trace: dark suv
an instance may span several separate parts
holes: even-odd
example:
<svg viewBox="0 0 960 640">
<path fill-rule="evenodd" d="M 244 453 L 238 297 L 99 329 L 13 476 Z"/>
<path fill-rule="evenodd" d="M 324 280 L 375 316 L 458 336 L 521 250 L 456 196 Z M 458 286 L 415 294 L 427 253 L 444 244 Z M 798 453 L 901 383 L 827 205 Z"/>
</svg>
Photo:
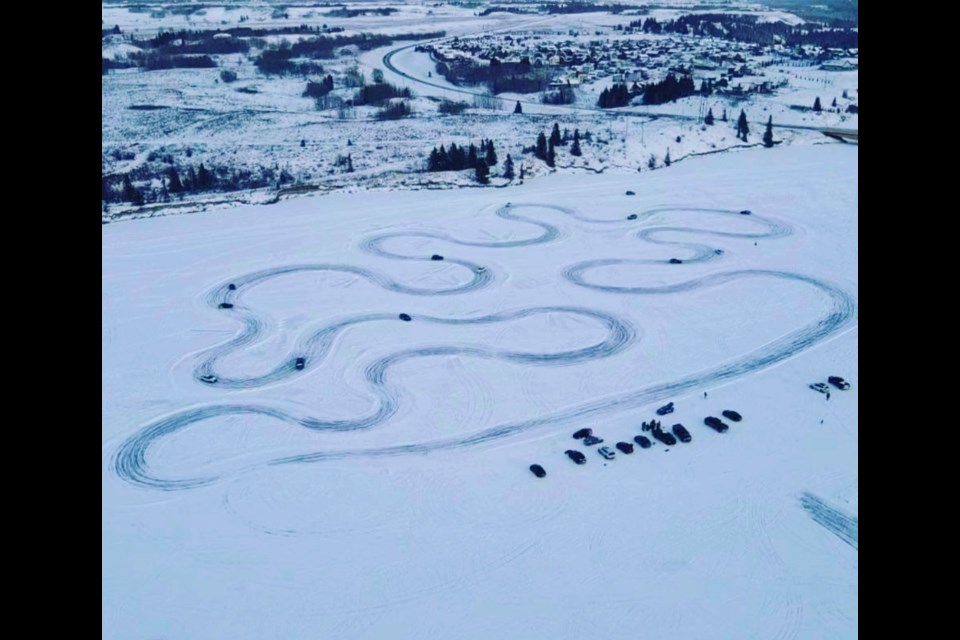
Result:
<svg viewBox="0 0 960 640">
<path fill-rule="evenodd" d="M 692 441 L 692 437 L 688 430 L 681 424 L 675 424 L 672 428 L 673 433 L 680 441 L 684 443 L 688 443 Z"/>
<path fill-rule="evenodd" d="M 723 433 L 730 429 L 728 425 L 718 418 L 714 416 L 709 417 L 705 418 L 704 423 L 719 433 Z"/>
<path fill-rule="evenodd" d="M 583 453 L 576 450 L 567 450 L 565 453 L 572 461 L 579 465 L 586 464 L 586 458 Z"/>
</svg>

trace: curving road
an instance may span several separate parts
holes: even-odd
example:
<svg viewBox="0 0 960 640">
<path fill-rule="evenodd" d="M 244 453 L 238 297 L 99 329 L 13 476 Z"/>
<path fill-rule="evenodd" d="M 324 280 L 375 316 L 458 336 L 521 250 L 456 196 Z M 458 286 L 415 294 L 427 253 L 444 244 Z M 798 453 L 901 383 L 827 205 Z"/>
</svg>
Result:
<svg viewBox="0 0 960 640">
<path fill-rule="evenodd" d="M 152 472 L 148 459 L 149 449 L 169 436 L 222 416 L 256 414 L 315 431 L 351 431 L 378 427 L 397 412 L 400 395 L 388 372 L 398 364 L 414 359 L 453 355 L 506 361 L 535 366 L 569 366 L 622 353 L 637 341 L 637 330 L 628 320 L 589 308 L 570 306 L 545 306 L 510 310 L 471 319 L 416 316 L 413 321 L 448 326 L 469 326 L 508 322 L 541 314 L 575 315 L 602 326 L 605 337 L 594 343 L 561 352 L 523 352 L 484 347 L 440 346 L 397 350 L 366 365 L 363 376 L 372 403 L 369 411 L 353 418 L 333 420 L 317 416 L 295 414 L 266 404 L 222 403 L 189 408 L 149 423 L 123 442 L 111 460 L 116 475 L 133 484 L 164 490 L 178 490 L 205 485 L 221 479 L 224 475 L 184 478 L 163 478 Z M 307 452 L 233 470 L 229 476 L 262 466 L 307 463 L 335 458 L 398 455 L 468 447 L 539 428 L 561 429 L 576 421 L 615 410 L 638 409 L 690 390 L 731 380 L 775 364 L 808 349 L 852 324 L 857 314 L 854 297 L 837 287 L 806 275 L 776 270 L 746 269 L 718 272 L 659 286 L 625 286 L 589 281 L 584 274 L 597 267 L 614 264 L 664 263 L 660 260 L 611 259 L 582 262 L 562 269 L 561 276 L 575 285 L 615 295 L 667 295 L 700 289 L 719 288 L 742 279 L 766 279 L 802 283 L 820 292 L 830 303 L 822 316 L 751 352 L 704 371 L 524 421 L 509 422 L 454 437 L 381 448 Z M 226 310 L 242 325 L 236 336 L 210 350 L 195 371 L 195 376 L 218 373 L 217 387 L 244 388 L 263 386 L 302 373 L 293 364 L 294 355 L 305 357 L 308 369 L 328 356 L 337 335 L 349 327 L 365 323 L 402 323 L 394 313 L 366 314 L 335 322 L 299 337 L 297 351 L 265 375 L 252 378 L 230 378 L 215 371 L 217 359 L 259 340 L 267 330 L 266 320 L 242 303 L 244 293 L 260 283 L 295 272 L 335 270 L 362 276 L 383 289 L 416 296 L 464 294 L 490 285 L 495 277 L 488 271 L 479 272 L 471 261 L 445 260 L 470 270 L 472 278 L 460 286 L 435 290 L 411 287 L 370 270 L 348 265 L 324 264 L 292 265 L 245 274 L 232 280 L 235 290 L 225 284 L 212 288 L 205 300 L 214 308 L 229 300 L 235 307 Z M 559 227 L 516 213 L 517 209 L 536 207 L 595 224 L 642 225 L 636 236 L 642 242 L 676 246 L 691 253 L 684 259 L 692 263 L 718 259 L 723 251 L 713 245 L 665 240 L 658 235 L 680 232 L 715 238 L 784 238 L 792 233 L 790 226 L 763 216 L 740 216 L 736 211 L 674 207 L 649 209 L 635 220 L 589 218 L 570 208 L 539 204 L 522 204 L 497 208 L 495 215 L 508 221 L 540 227 L 541 233 L 528 239 L 489 242 L 463 241 L 445 233 L 419 231 L 376 234 L 362 241 L 360 249 L 378 256 L 400 260 L 431 260 L 427 257 L 394 253 L 381 246 L 391 238 L 428 237 L 463 246 L 509 249 L 551 242 L 564 235 Z M 688 212 L 697 215 L 737 217 L 761 228 L 753 233 L 719 231 L 691 226 L 648 226 L 650 217 L 667 212 Z"/>
</svg>

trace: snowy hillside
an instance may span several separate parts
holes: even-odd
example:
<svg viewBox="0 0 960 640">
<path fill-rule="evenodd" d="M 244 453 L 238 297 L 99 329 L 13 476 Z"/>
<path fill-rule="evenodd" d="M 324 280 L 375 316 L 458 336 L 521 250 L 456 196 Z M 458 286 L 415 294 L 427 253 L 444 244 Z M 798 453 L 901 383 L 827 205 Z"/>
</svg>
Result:
<svg viewBox="0 0 960 640">
<path fill-rule="evenodd" d="M 104 638 L 559 638 L 854 638 L 858 629 L 858 147 L 839 143 L 739 151 L 679 162 L 666 171 L 555 174 L 501 189 L 343 193 L 209 213 L 108 224 L 102 227 L 102 610 Z M 570 435 L 588 426 L 609 445 L 630 441 L 668 400 L 677 408 L 662 421 L 687 425 L 693 442 L 652 446 L 608 461 Z M 702 422 L 727 408 L 744 415 L 721 435 Z M 820 395 L 807 385 L 842 375 L 853 388 Z M 563 454 L 573 447 L 588 457 L 580 467 Z M 527 468 L 535 462 L 548 472 L 539 480 Z"/>
</svg>

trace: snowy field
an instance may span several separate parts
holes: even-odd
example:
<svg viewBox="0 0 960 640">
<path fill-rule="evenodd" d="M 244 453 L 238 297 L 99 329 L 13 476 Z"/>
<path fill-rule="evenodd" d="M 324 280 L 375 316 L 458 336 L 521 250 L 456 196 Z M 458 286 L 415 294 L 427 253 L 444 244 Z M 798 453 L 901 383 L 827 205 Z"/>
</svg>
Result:
<svg viewBox="0 0 960 640">
<path fill-rule="evenodd" d="M 225 211 L 112 224 L 102 227 L 102 633 L 104 638 L 779 638 L 854 638 L 858 633 L 858 147 L 835 144 L 750 150 L 694 159 L 651 173 L 558 174 L 504 189 L 345 193 Z M 569 436 L 587 425 L 610 444 L 629 440 L 666 400 L 677 404 L 667 423 L 683 422 L 694 436 L 692 443 L 654 447 L 607 461 Z M 733 408 L 745 416 L 723 435 L 704 427 L 703 418 Z M 825 397 L 806 386 L 840 374 L 854 386 Z M 587 465 L 577 467 L 562 454 L 572 446 L 587 453 Z M 527 468 L 542 463 L 549 475 L 537 480 Z"/>
</svg>

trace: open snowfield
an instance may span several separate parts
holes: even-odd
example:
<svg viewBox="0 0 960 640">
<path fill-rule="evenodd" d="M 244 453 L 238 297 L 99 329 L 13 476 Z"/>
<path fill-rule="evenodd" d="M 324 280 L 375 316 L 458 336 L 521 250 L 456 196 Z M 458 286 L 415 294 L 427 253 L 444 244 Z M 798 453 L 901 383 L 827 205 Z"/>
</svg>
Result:
<svg viewBox="0 0 960 640">
<path fill-rule="evenodd" d="M 757 149 L 688 160 L 661 172 L 548 175 L 509 189 L 344 193 L 216 212 L 109 224 L 102 228 L 102 631 L 104 638 L 252 639 L 379 638 L 854 638 L 858 628 L 858 147 L 834 144 Z M 608 462 L 569 435 L 588 425 L 609 444 L 630 440 L 659 405 L 672 400 L 677 408 L 663 423 L 685 423 L 693 442 L 637 451 Z M 723 435 L 706 428 L 702 418 L 734 408 L 745 416 Z M 824 397 L 806 386 L 840 374 L 854 386 Z M 577 467 L 562 454 L 571 446 L 585 452 L 588 464 Z M 536 461 L 549 475 L 538 480 L 526 468 Z"/>
</svg>

